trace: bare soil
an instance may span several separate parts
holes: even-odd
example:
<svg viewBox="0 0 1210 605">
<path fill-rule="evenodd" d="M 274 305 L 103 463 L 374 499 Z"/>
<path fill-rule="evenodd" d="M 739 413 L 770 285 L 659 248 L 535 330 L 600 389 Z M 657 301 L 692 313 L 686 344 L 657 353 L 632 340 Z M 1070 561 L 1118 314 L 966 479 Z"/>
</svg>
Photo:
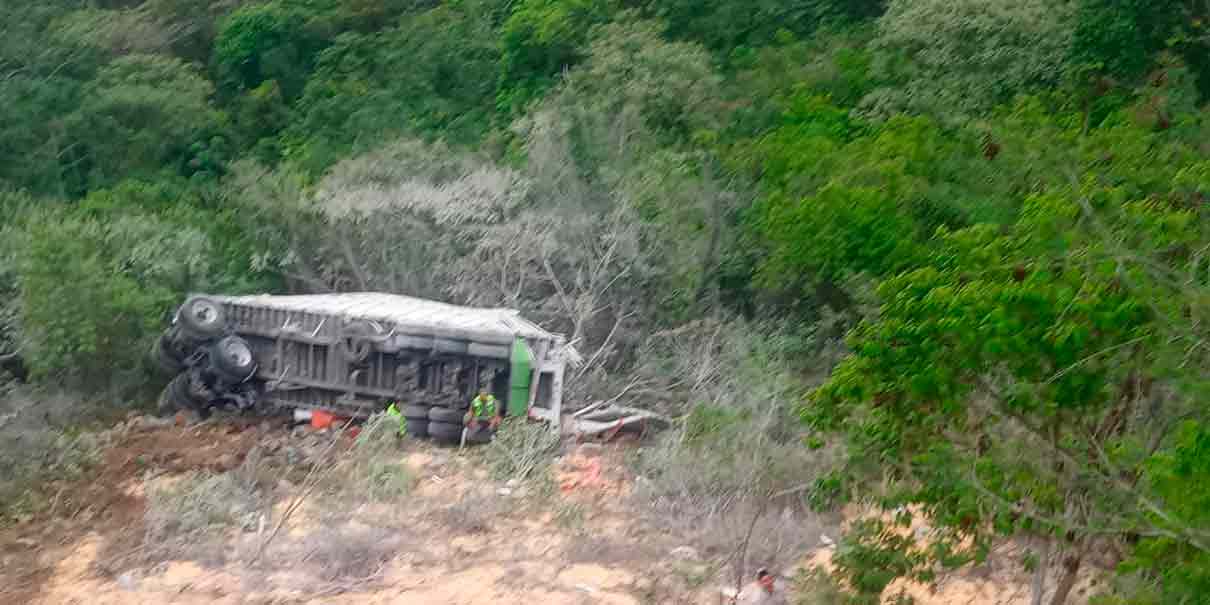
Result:
<svg viewBox="0 0 1210 605">
<path fill-rule="evenodd" d="M 627 497 L 632 485 L 620 462 L 626 445 L 610 446 L 589 455 L 568 454 L 557 467 L 552 485 L 502 483 L 490 480 L 472 453 L 412 441 L 401 447 L 398 458 L 411 469 L 416 483 L 404 502 L 344 507 L 319 497 L 307 500 L 255 565 L 249 556 L 266 532 L 233 529 L 221 546 L 223 557 L 194 556 L 163 561 L 143 557 L 148 486 L 196 471 L 227 472 L 239 466 L 254 447 L 273 453 L 295 438 L 283 423 L 233 419 L 200 425 L 158 424 L 138 417 L 114 429 L 112 446 L 89 479 L 70 484 L 45 486 L 55 494 L 55 506 L 40 517 L 0 532 L 0 603 L 63 604 L 255 603 L 272 604 L 455 604 L 520 603 L 549 605 L 675 603 L 718 604 L 727 573 L 711 562 L 721 554 L 705 551 L 684 556 L 686 537 L 636 518 Z M 1006 605 L 1028 601 L 1028 577 L 1007 564 L 963 570 L 931 586 L 897 585 L 923 605 Z M 299 474 L 278 469 L 283 487 L 277 490 L 272 523 L 298 492 Z M 828 565 L 831 551 L 824 547 L 804 554 L 803 565 Z M 1092 579 L 1083 582 L 1074 603 L 1091 588 Z"/>
<path fill-rule="evenodd" d="M 138 419 L 118 426 L 112 431 L 117 442 L 105 452 L 103 462 L 87 477 L 75 483 L 46 485 L 46 492 L 54 494 L 51 509 L 25 523 L 0 531 L 0 602 L 32 603 L 55 572 L 59 561 L 68 559 L 87 540 L 109 554 L 136 548 L 142 539 L 141 527 L 145 505 L 140 483 L 148 476 L 159 474 L 177 474 L 192 470 L 224 471 L 239 464 L 258 438 L 254 423 L 237 420 L 219 425 L 179 426 L 151 426 Z M 104 565 L 98 565 L 94 571 L 105 573 Z"/>
</svg>

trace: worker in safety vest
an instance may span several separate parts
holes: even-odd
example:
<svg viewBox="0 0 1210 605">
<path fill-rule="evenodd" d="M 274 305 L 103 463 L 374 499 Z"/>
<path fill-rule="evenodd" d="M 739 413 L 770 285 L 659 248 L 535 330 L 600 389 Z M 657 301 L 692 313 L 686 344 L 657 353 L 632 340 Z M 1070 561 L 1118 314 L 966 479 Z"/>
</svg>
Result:
<svg viewBox="0 0 1210 605">
<path fill-rule="evenodd" d="M 486 388 L 480 388 L 477 396 L 471 401 L 470 408 L 464 418 L 464 425 L 472 431 L 476 431 L 485 423 L 493 430 L 497 428 L 501 421 L 501 411 L 495 398 Z"/>
<path fill-rule="evenodd" d="M 398 408 L 396 402 L 392 401 L 386 410 L 387 414 L 395 418 L 398 423 L 397 436 L 404 436 L 406 429 L 406 420 L 402 413 Z"/>
</svg>

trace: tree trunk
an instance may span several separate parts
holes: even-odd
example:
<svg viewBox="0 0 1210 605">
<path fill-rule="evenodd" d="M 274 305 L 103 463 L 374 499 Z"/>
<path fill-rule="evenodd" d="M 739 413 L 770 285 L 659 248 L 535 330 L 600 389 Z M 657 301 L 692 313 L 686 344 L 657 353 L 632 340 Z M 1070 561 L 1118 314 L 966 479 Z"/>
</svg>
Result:
<svg viewBox="0 0 1210 605">
<path fill-rule="evenodd" d="M 1042 605 L 1043 601 L 1043 594 L 1045 590 L 1045 581 L 1051 544 L 1051 540 L 1047 537 L 1041 537 L 1041 549 L 1038 554 L 1038 561 L 1031 584 L 1031 605 Z"/>
<path fill-rule="evenodd" d="M 1056 590 L 1051 600 L 1050 605 L 1065 605 L 1070 590 L 1074 587 L 1081 564 L 1083 552 L 1078 550 L 1064 558 L 1063 563 L 1063 573 L 1056 587 Z"/>
</svg>

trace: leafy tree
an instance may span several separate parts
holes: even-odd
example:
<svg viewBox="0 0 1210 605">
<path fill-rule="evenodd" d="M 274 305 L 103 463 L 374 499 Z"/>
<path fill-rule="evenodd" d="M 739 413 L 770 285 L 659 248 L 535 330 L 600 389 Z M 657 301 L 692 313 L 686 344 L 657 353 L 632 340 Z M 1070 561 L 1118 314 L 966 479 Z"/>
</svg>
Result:
<svg viewBox="0 0 1210 605">
<path fill-rule="evenodd" d="M 747 213 L 745 245 L 762 251 L 756 267 L 757 285 L 768 294 L 787 298 L 794 307 L 825 303 L 842 311 L 856 302 L 842 284 L 857 276 L 880 279 L 914 266 L 922 246 L 939 226 L 960 227 L 981 221 L 1012 222 L 1018 205 L 1004 183 L 1010 176 L 981 153 L 978 139 L 966 133 L 949 134 L 928 118 L 896 117 L 881 125 L 866 124 L 820 97 L 801 93 L 787 100 L 780 126 L 758 138 L 736 144 L 728 155 L 733 166 L 759 177 L 762 193 Z"/>
<path fill-rule="evenodd" d="M 1009 3 L 989 3 L 982 0 L 892 0 L 878 22 L 879 35 L 874 44 L 883 51 L 878 75 L 888 83 L 870 94 L 863 104 L 872 115 L 888 116 L 902 110 L 933 115 L 947 122 L 963 121 L 1002 102 L 1010 101 L 1014 95 L 1034 92 L 1059 83 L 1064 79 L 1068 53 L 1074 35 L 1076 6 L 1069 0 L 1054 2 L 1039 0 Z"/>
<path fill-rule="evenodd" d="M 73 143 L 70 155 L 75 158 L 77 170 L 83 180 L 77 184 L 78 192 L 116 182 L 126 176 L 154 174 L 166 169 L 188 176 L 207 167 L 202 163 L 194 163 L 192 143 L 207 141 L 223 132 L 223 116 L 209 105 L 212 85 L 194 68 L 176 59 L 153 55 L 130 55 L 116 59 L 104 67 L 86 87 L 80 107 L 65 120 L 64 126 Z"/>
<path fill-rule="evenodd" d="M 482 137 L 494 112 L 493 97 L 500 54 L 488 15 L 478 14 L 463 6 L 451 4 L 406 17 L 399 27 L 372 34 L 343 34 L 319 56 L 316 72 L 297 105 L 298 118 L 286 134 L 287 155 L 316 173 L 327 167 L 351 149 L 370 147 L 403 133 L 417 132 L 466 144 Z"/>
<path fill-rule="evenodd" d="M 1180 428 L 1169 420 L 1188 414 L 1198 418 L 1205 412 L 1196 402 L 1205 385 L 1198 371 L 1179 371 L 1173 355 L 1195 368 L 1205 368 L 1206 357 L 1187 348 L 1203 331 L 1204 260 L 1188 253 L 1210 242 L 1200 210 L 1143 196 L 1099 180 L 1136 162 L 1156 170 L 1154 147 L 1145 155 L 1113 159 L 1109 169 L 1093 166 L 1069 187 L 1030 197 L 1016 225 L 1006 234 L 985 224 L 957 230 L 941 229 L 917 268 L 897 273 L 879 285 L 879 313 L 851 334 L 853 352 L 803 409 L 804 419 L 821 430 L 839 430 L 848 441 L 852 476 L 886 475 L 888 490 L 873 495 L 887 508 L 915 504 L 932 525 L 948 532 L 947 554 L 962 544 L 973 547 L 966 556 L 982 557 L 990 533 L 1032 535 L 1062 550 L 1063 566 L 1053 603 L 1062 603 L 1086 554 L 1102 536 L 1161 535 L 1173 541 L 1166 553 L 1184 553 L 1196 561 L 1206 542 L 1195 516 L 1181 503 L 1158 498 L 1168 460 L 1181 446 Z M 1196 275 L 1191 282 L 1170 281 L 1169 274 Z M 1164 185 L 1171 195 L 1182 188 L 1178 179 Z"/>
<path fill-rule="evenodd" d="M 286 98 L 292 100 L 301 93 L 311 68 L 315 53 L 322 49 L 323 39 L 307 26 L 307 13 L 300 2 L 289 0 L 276 0 L 271 2 L 247 4 L 225 18 L 218 33 L 214 49 L 214 61 L 222 82 L 222 90 L 230 95 L 256 88 L 266 81 L 273 80 L 277 82 Z"/>
<path fill-rule="evenodd" d="M 788 1 L 762 0 L 757 2 L 737 0 L 648 0 L 642 4 L 646 12 L 667 21 L 669 36 L 697 40 L 712 50 L 728 52 L 762 46 L 773 41 L 776 32 L 783 29 L 799 36 L 810 35 L 822 23 L 846 22 L 878 17 L 886 3 L 882 0 L 837 1 L 833 0 L 796 0 Z"/>
<path fill-rule="evenodd" d="M 1133 80 L 1141 76 L 1153 62 L 1157 52 L 1165 47 L 1169 36 L 1181 22 L 1183 3 L 1179 0 L 1166 0 L 1143 2 L 1135 0 L 1083 0 L 1079 4 L 1071 52 L 1073 61 L 1079 69 L 1120 79 Z"/>
<path fill-rule="evenodd" d="M 840 108 L 855 107 L 876 85 L 871 73 L 874 54 L 868 47 L 873 34 L 868 26 L 818 32 L 808 39 L 800 40 L 785 33 L 777 38 L 776 44 L 761 49 L 748 60 L 734 64 L 736 71 L 724 89 L 728 102 L 736 107 L 731 125 L 721 139 L 734 145 L 778 127 L 782 116 L 796 100 L 815 95 Z"/>
<path fill-rule="evenodd" d="M 63 117 L 78 106 L 83 82 L 91 78 L 104 59 L 93 49 L 53 35 L 54 22 L 75 7 L 68 3 L 17 0 L 0 5 L 0 23 L 4 24 L 4 36 L 0 36 L 0 103 L 6 109 L 0 112 L 0 178 L 16 186 L 50 194 L 65 194 L 64 177 L 75 173 L 72 154 L 74 146 L 63 126 Z"/>
<path fill-rule="evenodd" d="M 21 333 L 19 289 L 20 269 L 20 250 L 21 229 L 16 223 L 23 213 L 30 211 L 38 203 L 27 195 L 7 190 L 0 190 L 0 382 L 5 382 L 6 374 L 19 376 L 25 370 L 21 354 Z"/>
<path fill-rule="evenodd" d="M 571 122 L 575 159 L 587 168 L 611 164 L 610 154 L 633 157 L 640 151 L 651 147 L 685 145 L 696 137 L 708 137 L 719 128 L 723 113 L 717 91 L 721 78 L 714 70 L 704 49 L 696 44 L 664 41 L 660 36 L 658 22 L 638 20 L 628 16 L 594 30 L 588 58 L 582 66 L 569 74 L 565 83 L 535 115 L 556 110 Z M 616 137 L 614 145 L 595 145 L 609 136 Z M 523 119 L 522 126 L 531 122 Z"/>
<path fill-rule="evenodd" d="M 607 20 L 615 9 L 613 0 L 523 0 L 517 4 L 501 29 L 501 44 L 503 51 L 501 58 L 500 91 L 496 104 L 504 110 L 519 110 L 551 86 L 562 71 L 574 65 L 583 59 L 588 34 L 591 28 Z"/>
<path fill-rule="evenodd" d="M 517 121 L 513 130 L 524 142 L 525 163 L 533 181 L 532 196 L 543 212 L 579 213 L 587 209 L 608 217 L 636 211 L 643 224 L 619 226 L 608 218 L 606 224 L 638 230 L 643 248 L 669 279 L 658 300 L 664 310 L 674 314 L 691 313 L 712 290 L 736 199 L 710 154 L 691 149 L 695 141 L 712 139 L 725 114 L 716 90 L 720 80 L 703 48 L 695 44 L 662 40 L 659 23 L 626 17 L 595 29 L 587 60 L 569 73 L 562 84 L 527 117 Z"/>
<path fill-rule="evenodd" d="M 202 286 L 208 273 L 208 243 L 201 233 L 169 227 L 148 216 L 126 215 L 104 222 L 51 210 L 29 217 L 27 234 L 20 240 L 23 246 L 20 281 L 21 320 L 24 356 L 35 376 L 45 379 L 52 377 L 73 381 L 77 385 L 99 387 L 127 387 L 137 385 L 151 338 L 161 329 L 164 315 L 183 294 L 179 287 L 187 276 L 196 276 Z"/>
<path fill-rule="evenodd" d="M 170 50 L 176 39 L 184 34 L 185 26 L 163 20 L 150 11 L 140 8 L 109 10 L 93 8 L 86 8 L 68 13 L 55 20 L 51 28 L 52 38 L 65 45 L 80 45 L 91 49 L 99 54 L 117 55 L 132 54 L 153 54 Z"/>
<path fill-rule="evenodd" d="M 1142 539 L 1120 569 L 1129 581 L 1120 591 L 1124 598 L 1110 602 L 1138 604 L 1149 603 L 1172 604 L 1192 601 L 1210 591 L 1210 554 L 1203 543 L 1199 546 L 1179 537 L 1185 523 L 1190 527 L 1205 528 L 1209 522 L 1210 492 L 1206 487 L 1210 474 L 1210 434 L 1200 423 L 1191 420 L 1183 422 L 1174 430 L 1175 438 L 1171 447 L 1147 462 L 1146 479 L 1159 500 L 1168 507 L 1172 514 L 1170 518 L 1154 517 L 1150 520 L 1172 533 Z"/>
</svg>

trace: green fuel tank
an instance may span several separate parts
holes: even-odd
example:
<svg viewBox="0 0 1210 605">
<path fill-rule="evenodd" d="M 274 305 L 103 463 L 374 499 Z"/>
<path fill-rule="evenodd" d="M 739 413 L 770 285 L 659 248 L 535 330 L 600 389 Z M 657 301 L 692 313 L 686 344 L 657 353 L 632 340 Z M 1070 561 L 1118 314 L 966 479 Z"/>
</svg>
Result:
<svg viewBox="0 0 1210 605">
<path fill-rule="evenodd" d="M 531 379 L 532 378 L 531 361 L 528 348 L 522 338 L 516 338 L 510 356 L 510 362 L 508 408 L 508 415 L 525 417 L 527 413 Z"/>
</svg>

